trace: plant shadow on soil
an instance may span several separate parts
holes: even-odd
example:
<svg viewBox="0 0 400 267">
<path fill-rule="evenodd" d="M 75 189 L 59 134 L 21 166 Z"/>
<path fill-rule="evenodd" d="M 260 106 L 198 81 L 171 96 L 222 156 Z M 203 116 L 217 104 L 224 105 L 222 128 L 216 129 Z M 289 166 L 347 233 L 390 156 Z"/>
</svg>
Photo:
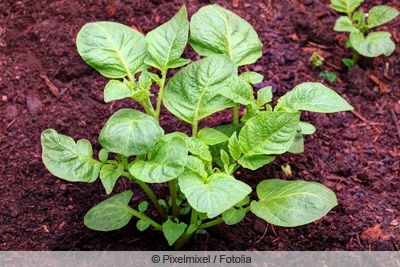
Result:
<svg viewBox="0 0 400 267">
<path fill-rule="evenodd" d="M 315 134 L 306 138 L 305 153 L 297 155 L 287 154 L 281 155 L 271 164 L 255 172 L 240 169 L 236 176 L 254 187 L 259 181 L 270 178 L 289 179 L 281 172 L 281 165 L 290 164 L 294 175 L 290 178 L 323 183 L 336 193 L 339 205 L 320 220 L 304 226 L 293 228 L 275 227 L 250 214 L 240 223 L 233 226 L 219 225 L 210 229 L 207 234 L 197 235 L 184 246 L 183 250 L 399 250 L 400 190 L 399 172 L 400 168 L 399 118 L 400 114 L 400 18 L 381 27 L 393 34 L 397 47 L 392 56 L 361 60 L 358 66 L 349 71 L 341 64 L 341 58 L 350 56 L 350 52 L 344 48 L 344 35 L 333 31 L 332 27 L 339 15 L 328 8 L 329 0 L 279 1 L 225 1 L 194 0 L 186 2 L 189 17 L 205 4 L 216 3 L 231 10 L 252 24 L 264 45 L 262 58 L 248 68 L 264 75 L 264 84 L 273 86 L 275 100 L 300 82 L 311 81 L 322 82 L 342 95 L 355 107 L 355 111 L 324 115 L 304 112 L 301 119 L 312 123 L 318 128 Z M 109 5 L 107 1 L 48 1 L 0 1 L 0 69 L 0 118 L 2 126 L 0 132 L 1 169 L 0 178 L 0 250 L 170 250 L 162 234 L 155 231 L 138 232 L 134 220 L 121 230 L 109 232 L 95 232 L 83 226 L 83 217 L 89 209 L 107 197 L 99 181 L 89 184 L 65 182 L 51 175 L 45 168 L 41 160 L 40 133 L 48 127 L 76 139 L 88 139 L 94 146 L 95 154 L 99 149 L 97 138 L 102 126 L 113 112 L 123 107 L 132 107 L 132 102 L 126 101 L 104 104 L 102 91 L 107 81 L 84 63 L 76 52 L 75 39 L 78 31 L 87 22 L 104 20 L 121 22 L 146 33 L 168 20 L 185 1 L 179 0 L 173 1 L 153 0 L 148 2 L 121 0 Z M 338 81 L 330 84 L 318 77 L 319 69 L 313 69 L 308 59 L 317 50 L 325 59 L 323 68 L 338 74 Z M 189 131 L 188 127 L 163 110 L 161 122 L 166 131 Z M 125 179 L 119 179 L 114 192 L 133 189 L 134 195 L 131 205 L 135 205 L 145 197 L 137 187 Z M 201 128 L 230 122 L 229 112 L 221 112 L 201 122 Z M 162 197 L 167 188 L 161 184 L 153 187 L 157 196 Z M 387 2 L 376 0 L 366 1 L 364 8 Z M 400 4 L 393 1 L 389 4 L 400 9 Z M 187 58 L 192 54 L 188 49 Z"/>
</svg>

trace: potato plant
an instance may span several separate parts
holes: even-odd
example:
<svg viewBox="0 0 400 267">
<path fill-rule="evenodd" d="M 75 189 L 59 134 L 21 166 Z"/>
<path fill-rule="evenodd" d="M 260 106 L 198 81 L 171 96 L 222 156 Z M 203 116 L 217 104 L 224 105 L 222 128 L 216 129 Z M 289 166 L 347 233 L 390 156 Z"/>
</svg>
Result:
<svg viewBox="0 0 400 267">
<path fill-rule="evenodd" d="M 301 153 L 304 149 L 303 134 L 312 134 L 316 129 L 311 124 L 300 120 L 301 110 L 326 113 L 352 110 L 351 106 L 335 92 L 319 83 L 306 82 L 298 85 L 280 98 L 275 106 L 271 106 L 272 92 L 270 85 L 254 93 L 252 85 L 262 82 L 264 75 L 254 72 L 239 72 L 241 66 L 252 64 L 262 56 L 262 44 L 252 26 L 235 14 L 217 5 L 204 6 L 193 15 L 189 24 L 186 8 L 184 4 L 171 20 L 144 35 L 131 28 L 115 22 L 92 22 L 83 26 L 77 36 L 77 49 L 84 61 L 104 76 L 110 79 L 104 90 L 105 103 L 128 98 L 142 105 L 144 112 L 131 108 L 124 108 L 117 111 L 110 117 L 101 130 L 98 140 L 102 148 L 95 159 L 90 142 L 84 139 L 76 141 L 50 128 L 41 133 L 43 163 L 52 174 L 67 181 L 92 183 L 100 178 L 106 193 L 112 196 L 90 209 L 84 217 L 84 224 L 89 228 L 100 231 L 110 231 L 124 227 L 134 216 L 137 220 L 136 225 L 141 232 L 149 228 L 162 231 L 169 245 L 178 249 L 195 233 L 221 223 L 232 225 L 241 221 L 250 212 L 272 224 L 287 227 L 292 227 L 309 223 L 322 217 L 337 204 L 335 193 L 320 183 L 294 180 L 266 179 L 256 186 L 256 199 L 249 198 L 253 189 L 247 183 L 234 177 L 238 168 L 256 170 L 273 161 L 275 156 L 286 152 Z M 166 133 L 159 123 L 161 105 L 175 116 L 191 125 L 191 136 L 181 132 Z M 134 192 L 130 190 L 113 194 L 117 179 L 126 178 L 138 184 L 149 197 L 138 203 L 130 203 Z M 217 112 L 226 109 L 233 110 L 232 123 L 211 128 L 199 129 L 199 122 Z M 164 199 L 157 197 L 152 190 L 152 184 L 167 183 L 169 190 L 168 198 Z M 182 58 L 183 52 L 188 43 L 202 58 L 195 61 Z M 148 209 L 151 204 L 160 214 L 154 218 L 148 217 Z M 243 117 L 239 117 L 239 106 L 243 106 L 247 112 Z M 180 68 L 170 79 L 167 74 L 173 68 Z"/>
<path fill-rule="evenodd" d="M 390 21 L 396 18 L 400 13 L 396 8 L 384 5 L 373 6 L 366 14 L 362 9 L 355 11 L 365 0 L 331 0 L 331 8 L 340 13 L 346 14 L 346 16 L 339 17 L 335 23 L 334 30 L 340 32 L 349 32 L 349 37 L 346 42 L 346 47 L 353 49 L 353 55 L 351 59 L 343 59 L 344 64 L 348 67 L 351 67 L 357 63 L 359 53 L 360 54 L 366 57 L 376 57 L 382 55 L 390 56 L 394 52 L 395 48 L 395 44 L 391 39 L 391 34 L 385 31 L 381 31 L 369 32 L 369 31 Z"/>
</svg>

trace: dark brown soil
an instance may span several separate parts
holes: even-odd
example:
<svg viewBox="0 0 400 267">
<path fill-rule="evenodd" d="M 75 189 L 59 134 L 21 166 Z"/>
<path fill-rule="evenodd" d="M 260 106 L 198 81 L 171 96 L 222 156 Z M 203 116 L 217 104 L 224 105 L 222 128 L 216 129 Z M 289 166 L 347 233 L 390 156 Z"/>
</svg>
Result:
<svg viewBox="0 0 400 267">
<path fill-rule="evenodd" d="M 329 9 L 329 0 L 291 0 L 238 1 L 177 0 L 169 2 L 164 0 L 139 1 L 57 0 L 20 1 L 2 0 L 0 4 L 0 149 L 1 153 L 0 194 L 0 250 L 170 250 L 161 233 L 154 231 L 138 232 L 134 220 L 126 227 L 120 230 L 106 233 L 93 231 L 83 226 L 83 217 L 90 208 L 107 197 L 99 180 L 91 184 L 65 182 L 51 175 L 41 161 L 40 133 L 47 128 L 52 128 L 75 139 L 88 139 L 94 146 L 96 154 L 99 148 L 97 138 L 101 128 L 111 114 L 121 107 L 129 107 L 133 104 L 127 100 L 105 105 L 103 101 L 102 91 L 107 80 L 85 64 L 76 51 L 75 38 L 80 28 L 87 22 L 105 20 L 121 22 L 146 33 L 169 19 L 185 1 L 190 16 L 202 6 L 215 2 L 241 16 L 253 25 L 264 45 L 262 60 L 248 67 L 265 75 L 265 85 L 272 85 L 277 98 L 301 82 L 310 81 L 323 82 L 343 96 L 355 107 L 355 111 L 327 115 L 304 113 L 303 119 L 317 126 L 317 132 L 306 139 L 306 152 L 299 155 L 286 154 L 278 157 L 275 162 L 255 172 L 240 169 L 238 177 L 253 186 L 262 180 L 275 177 L 284 178 L 280 165 L 291 163 L 293 178 L 321 182 L 336 192 L 339 204 L 322 219 L 310 224 L 295 228 L 274 227 L 250 214 L 239 224 L 232 226 L 221 225 L 210 229 L 207 234 L 197 236 L 184 246 L 184 250 L 399 250 L 400 244 L 400 130 L 399 126 L 400 112 L 400 17 L 381 28 L 392 33 L 398 48 L 392 56 L 373 59 L 362 58 L 358 66 L 349 71 L 341 64 L 341 58 L 351 56 L 343 44 L 346 35 L 331 30 L 339 14 Z M 338 74 L 338 82 L 330 83 L 318 77 L 319 70 L 312 67 L 309 58 L 314 51 L 319 51 L 325 59 L 323 68 Z M 164 111 L 161 122 L 166 131 L 180 130 L 187 131 L 187 127 Z M 121 178 L 116 187 L 117 193 L 132 187 L 135 193 L 132 204 L 143 196 L 130 182 Z M 229 122 L 223 112 L 202 122 L 202 126 Z M 400 8 L 400 1 L 366 0 L 365 9 L 377 4 L 387 4 Z M 157 187 L 155 192 L 162 194 L 165 188 Z"/>
</svg>

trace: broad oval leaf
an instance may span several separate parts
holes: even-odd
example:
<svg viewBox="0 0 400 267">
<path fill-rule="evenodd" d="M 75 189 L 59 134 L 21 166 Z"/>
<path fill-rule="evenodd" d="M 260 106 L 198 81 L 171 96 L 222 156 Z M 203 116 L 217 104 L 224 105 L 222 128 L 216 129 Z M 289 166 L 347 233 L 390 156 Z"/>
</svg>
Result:
<svg viewBox="0 0 400 267">
<path fill-rule="evenodd" d="M 225 142 L 229 140 L 229 137 L 217 130 L 212 128 L 202 128 L 198 133 L 198 139 L 199 139 L 204 143 L 208 145 L 213 145 Z"/>
<path fill-rule="evenodd" d="M 245 155 L 280 154 L 287 151 L 290 147 L 293 141 L 299 122 L 300 112 L 289 113 L 287 112 L 261 112 L 247 122 L 240 132 L 239 135 L 239 142 L 241 150 Z"/>
<path fill-rule="evenodd" d="M 359 29 L 357 29 L 350 18 L 346 16 L 340 16 L 336 21 L 333 30 L 339 32 L 348 32 L 359 31 Z"/>
<path fill-rule="evenodd" d="M 162 224 L 162 230 L 165 237 L 168 242 L 169 246 L 172 246 L 179 237 L 184 233 L 187 226 L 188 225 L 182 222 L 180 223 L 175 223 L 170 219 L 168 217 L 168 220 Z"/>
<path fill-rule="evenodd" d="M 186 45 L 188 40 L 189 22 L 187 18 L 187 12 L 184 4 L 179 11 L 171 20 L 151 31 L 146 35 L 147 47 L 150 56 L 146 59 L 146 63 L 159 69 L 164 71 L 170 68 L 175 68 L 186 64 L 190 61 L 180 58 Z"/>
<path fill-rule="evenodd" d="M 259 201 L 251 201 L 250 209 L 254 214 L 272 224 L 287 227 L 293 227 L 306 224 L 314 221 L 326 215 L 331 209 L 337 205 L 336 195 L 330 189 L 319 183 L 302 181 L 288 181 L 277 179 L 263 180 L 257 187 L 256 190 Z"/>
<path fill-rule="evenodd" d="M 345 13 L 349 15 L 358 7 L 359 7 L 362 2 L 364 2 L 364 0 L 331 0 L 331 2 L 330 7 L 338 12 L 343 13 Z"/>
<path fill-rule="evenodd" d="M 190 30 L 191 34 L 189 40 L 191 45 L 197 53 L 203 56 L 209 56 L 217 54 L 224 54 L 239 66 L 253 63 L 262 56 L 262 44 L 258 37 L 257 33 L 249 23 L 232 12 L 215 4 L 203 7 L 191 17 Z"/>
<path fill-rule="evenodd" d="M 100 144 L 109 151 L 126 156 L 145 154 L 150 151 L 159 139 L 164 133 L 163 129 L 159 126 L 158 122 L 151 116 L 133 109 L 123 109 L 119 110 L 111 116 L 101 131 L 99 138 Z"/>
<path fill-rule="evenodd" d="M 246 214 L 246 210 L 242 208 L 235 208 L 233 207 L 222 213 L 222 218 L 224 222 L 228 225 L 233 225 L 238 223 L 243 220 Z"/>
<path fill-rule="evenodd" d="M 163 94 L 163 102 L 166 108 L 175 116 L 191 124 L 195 124 L 198 121 L 216 112 L 235 105 L 228 99 L 218 94 L 218 91 L 228 86 L 231 78 L 237 76 L 237 68 L 235 64 L 225 56 L 217 55 L 216 56 L 208 57 L 188 65 L 173 76 L 168 83 Z"/>
<path fill-rule="evenodd" d="M 122 228 L 129 223 L 133 215 L 132 210 L 128 205 L 134 193 L 130 190 L 128 190 L 107 199 L 93 207 L 88 211 L 84 218 L 84 223 L 88 228 L 99 231 L 110 231 Z"/>
<path fill-rule="evenodd" d="M 262 167 L 271 162 L 275 159 L 275 157 L 266 155 L 255 154 L 251 154 L 249 155 L 245 155 L 238 160 L 238 163 L 243 167 L 254 171 Z"/>
<path fill-rule="evenodd" d="M 93 158 L 92 146 L 88 140 L 82 139 L 75 143 L 73 139 L 67 136 L 59 134 L 53 129 L 47 129 L 41 133 L 42 155 L 42 160 L 48 170 L 54 175 L 62 179 L 72 182 L 86 182 L 90 183 L 94 181 L 98 178 L 100 171 L 101 163 Z"/>
<path fill-rule="evenodd" d="M 118 179 L 122 174 L 125 168 L 121 165 L 115 166 L 109 164 L 105 164 L 101 169 L 100 174 L 100 179 L 104 188 L 105 188 L 107 194 L 111 193 Z"/>
<path fill-rule="evenodd" d="M 104 92 L 104 101 L 107 103 L 116 100 L 124 99 L 125 98 L 130 97 L 136 92 L 127 86 L 129 85 L 118 80 L 110 80 L 105 87 Z"/>
<path fill-rule="evenodd" d="M 148 161 L 138 160 L 134 161 L 129 167 L 129 172 L 136 178 L 147 183 L 160 183 L 172 180 L 178 177 L 184 170 L 187 161 L 188 151 L 185 141 L 180 138 L 174 138 L 167 142 L 162 141 L 158 142 L 148 155 Z"/>
<path fill-rule="evenodd" d="M 390 56 L 394 52 L 395 48 L 395 43 L 390 39 L 391 35 L 389 32 L 381 31 L 369 33 L 366 37 L 360 32 L 354 32 L 350 34 L 349 39 L 353 48 L 362 55 L 366 57 L 376 57 L 382 55 Z"/>
<path fill-rule="evenodd" d="M 141 70 L 144 64 L 144 60 L 147 54 L 145 37 L 137 31 L 125 25 L 119 23 L 103 21 L 104 22 L 93 22 L 85 24 L 79 32 L 76 39 L 77 47 L 79 53 L 86 63 L 98 71 L 104 76 L 110 78 L 121 78 L 132 75 Z"/>
<path fill-rule="evenodd" d="M 330 113 L 344 111 L 349 110 L 353 110 L 353 107 L 337 93 L 320 83 L 310 82 L 306 82 L 296 86 L 290 91 L 281 97 L 280 98 L 274 110 L 280 110 L 282 109 L 289 112 L 295 112 L 301 110 L 324 113 Z"/>
<path fill-rule="evenodd" d="M 224 173 L 220 173 L 214 174 L 204 179 L 194 172 L 184 172 L 178 179 L 179 185 L 182 191 L 185 195 L 190 205 L 196 210 L 200 212 L 206 213 L 209 218 L 216 217 L 242 200 L 251 192 L 251 187 L 244 183 L 236 179 L 232 176 Z"/>
<path fill-rule="evenodd" d="M 367 17 L 368 23 L 368 29 L 370 29 L 379 26 L 392 20 L 397 17 L 400 13 L 398 10 L 392 7 L 383 5 L 378 5 L 380 6 L 375 6 L 370 9 L 368 13 L 368 19 Z"/>
</svg>

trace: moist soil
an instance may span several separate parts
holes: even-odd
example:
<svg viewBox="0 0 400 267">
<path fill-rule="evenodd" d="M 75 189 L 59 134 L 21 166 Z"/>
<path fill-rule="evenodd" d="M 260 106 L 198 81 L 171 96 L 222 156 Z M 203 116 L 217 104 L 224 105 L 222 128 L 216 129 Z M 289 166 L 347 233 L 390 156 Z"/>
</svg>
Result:
<svg viewBox="0 0 400 267">
<path fill-rule="evenodd" d="M 273 226 L 250 214 L 239 224 L 231 226 L 219 225 L 209 229 L 207 233 L 197 235 L 184 245 L 183 250 L 400 250 L 400 181 L 399 177 L 400 163 L 399 123 L 400 113 L 400 17 L 379 28 L 393 33 L 392 39 L 398 45 L 391 57 L 361 58 L 358 65 L 349 70 L 340 62 L 342 58 L 351 56 L 351 52 L 343 46 L 347 35 L 331 30 L 339 14 L 329 8 L 329 0 L 257 1 L 186 1 L 140 0 L 98 1 L 59 0 L 19 1 L 0 0 L 0 141 L 1 161 L 0 170 L 0 250 L 171 250 L 160 231 L 138 232 L 134 218 L 124 229 L 108 232 L 98 232 L 86 228 L 83 223 L 84 214 L 93 206 L 108 197 L 99 180 L 91 184 L 67 182 L 56 178 L 47 171 L 41 160 L 40 134 L 45 129 L 52 128 L 75 139 L 87 139 L 93 144 L 95 157 L 100 149 L 97 138 L 102 127 L 112 113 L 123 107 L 139 107 L 130 101 L 119 101 L 106 104 L 103 100 L 103 89 L 108 80 L 85 64 L 77 52 L 75 41 L 78 31 L 85 23 L 95 21 L 116 21 L 130 26 L 145 34 L 170 19 L 184 2 L 190 16 L 205 4 L 216 3 L 234 12 L 252 24 L 263 43 L 263 57 L 243 71 L 256 71 L 264 75 L 265 81 L 261 86 L 273 86 L 274 101 L 297 84 L 308 81 L 321 82 L 339 93 L 354 107 L 354 111 L 329 114 L 303 113 L 302 119 L 316 125 L 316 133 L 305 138 L 305 152 L 297 155 L 287 154 L 279 155 L 274 162 L 254 172 L 239 168 L 236 177 L 254 187 L 263 179 L 274 178 L 314 181 L 324 184 L 335 192 L 339 204 L 320 220 L 300 227 L 288 228 Z M 177 130 L 188 132 L 190 128 L 163 110 L 160 123 L 167 133 Z M 135 192 L 131 205 L 135 205 L 145 197 L 131 181 L 120 179 L 115 188 L 115 193 L 130 189 Z M 221 112 L 202 121 L 200 127 L 230 123 L 230 112 Z M 400 9 L 400 1 L 366 0 L 364 11 L 377 4 L 387 4 Z M 323 66 L 314 69 L 308 58 L 316 51 L 325 58 Z M 337 74 L 337 82 L 330 82 L 317 76 L 322 69 Z M 166 196 L 166 185 L 152 186 L 158 197 Z M 285 177 L 280 166 L 288 164 L 292 167 L 293 177 Z M 194 59 L 193 52 L 187 49 L 184 56 Z"/>
</svg>

